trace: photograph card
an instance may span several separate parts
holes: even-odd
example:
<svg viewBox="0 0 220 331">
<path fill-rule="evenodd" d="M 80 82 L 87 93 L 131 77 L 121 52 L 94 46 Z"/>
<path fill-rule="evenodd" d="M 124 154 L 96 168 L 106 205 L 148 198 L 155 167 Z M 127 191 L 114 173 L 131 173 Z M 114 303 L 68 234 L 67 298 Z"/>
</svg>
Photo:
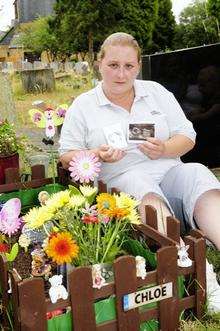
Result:
<svg viewBox="0 0 220 331">
<path fill-rule="evenodd" d="M 129 123 L 128 126 L 128 142 L 136 142 L 136 143 L 140 142 L 147 141 L 147 138 L 156 136 L 155 135 L 155 124 L 151 123 Z"/>
<path fill-rule="evenodd" d="M 104 134 L 106 138 L 107 142 L 107 144 L 114 148 L 123 149 L 124 149 L 127 147 L 127 143 L 125 135 L 123 131 L 120 123 L 119 123 L 104 127 L 103 128 Z"/>
</svg>

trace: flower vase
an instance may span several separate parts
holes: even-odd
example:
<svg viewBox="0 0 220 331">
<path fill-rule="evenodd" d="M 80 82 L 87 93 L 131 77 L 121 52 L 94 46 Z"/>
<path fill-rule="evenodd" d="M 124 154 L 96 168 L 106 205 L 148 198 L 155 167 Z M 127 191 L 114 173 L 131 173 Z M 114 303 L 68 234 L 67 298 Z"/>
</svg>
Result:
<svg viewBox="0 0 220 331">
<path fill-rule="evenodd" d="M 19 155 L 20 154 L 16 153 L 8 156 L 0 156 L 0 184 L 5 184 L 5 170 L 8 168 L 19 168 Z"/>
</svg>

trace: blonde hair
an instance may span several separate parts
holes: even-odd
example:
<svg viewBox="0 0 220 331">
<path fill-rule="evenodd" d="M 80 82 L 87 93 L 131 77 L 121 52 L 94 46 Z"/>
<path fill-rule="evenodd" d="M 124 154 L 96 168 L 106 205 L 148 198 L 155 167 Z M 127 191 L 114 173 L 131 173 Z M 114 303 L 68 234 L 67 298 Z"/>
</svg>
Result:
<svg viewBox="0 0 220 331">
<path fill-rule="evenodd" d="M 100 50 L 98 54 L 98 60 L 102 60 L 104 58 L 106 50 L 108 46 L 118 46 L 116 45 L 125 46 L 129 46 L 136 50 L 137 54 L 138 62 L 142 61 L 141 60 L 141 50 L 138 44 L 138 43 L 132 35 L 122 32 L 118 32 L 110 35 L 106 38 L 101 46 Z"/>
</svg>

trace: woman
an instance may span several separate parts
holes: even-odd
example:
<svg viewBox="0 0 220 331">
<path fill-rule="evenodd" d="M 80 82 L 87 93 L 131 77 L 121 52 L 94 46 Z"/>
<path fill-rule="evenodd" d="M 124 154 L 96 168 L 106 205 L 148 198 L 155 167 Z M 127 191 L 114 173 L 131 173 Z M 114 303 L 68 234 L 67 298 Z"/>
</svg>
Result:
<svg viewBox="0 0 220 331">
<path fill-rule="evenodd" d="M 143 215 L 145 204 L 151 204 L 157 208 L 159 217 L 162 221 L 158 226 L 162 232 L 166 232 L 165 217 L 174 213 L 176 217 L 185 221 L 192 227 L 199 227 L 210 241 L 220 250 L 220 218 L 220 185 L 213 174 L 203 165 L 195 163 L 183 164 L 179 158 L 192 149 L 195 143 L 195 134 L 191 122 L 187 120 L 182 110 L 172 94 L 156 82 L 136 80 L 141 64 L 141 54 L 140 49 L 136 41 L 132 36 L 125 33 L 116 33 L 109 36 L 102 45 L 99 56 L 99 69 L 103 80 L 98 86 L 76 98 L 68 110 L 61 133 L 60 144 L 60 159 L 64 167 L 68 168 L 69 160 L 80 150 L 88 150 L 96 154 L 102 162 L 102 168 L 99 178 L 105 182 L 110 187 L 115 187 L 134 196 L 142 201 L 140 210 Z M 130 126 L 135 123 L 137 129 L 139 124 L 146 124 L 150 129 L 151 136 L 139 142 L 129 141 L 127 137 Z M 124 140 L 124 144 L 118 147 L 112 146 L 108 139 L 109 132 L 118 131 Z"/>
</svg>

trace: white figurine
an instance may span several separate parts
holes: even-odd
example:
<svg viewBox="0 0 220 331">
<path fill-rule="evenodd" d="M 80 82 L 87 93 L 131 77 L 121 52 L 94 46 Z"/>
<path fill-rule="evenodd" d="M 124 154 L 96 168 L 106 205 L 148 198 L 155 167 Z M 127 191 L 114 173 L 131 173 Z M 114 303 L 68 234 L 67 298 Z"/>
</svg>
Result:
<svg viewBox="0 0 220 331">
<path fill-rule="evenodd" d="M 55 275 L 50 278 L 49 279 L 50 285 L 51 283 L 51 287 L 49 290 L 49 295 L 52 303 L 56 303 L 58 299 L 62 299 L 66 300 L 68 296 L 68 293 L 66 289 L 62 284 L 62 280 L 63 276 L 61 275 Z"/>
<path fill-rule="evenodd" d="M 147 274 L 146 269 L 146 261 L 144 257 L 140 256 L 136 256 L 135 258 L 136 262 L 136 276 L 141 278 L 144 279 L 145 279 Z"/>
<path fill-rule="evenodd" d="M 92 276 L 93 284 L 93 288 L 97 288 L 99 289 L 106 284 L 106 281 L 104 277 L 103 277 L 101 272 L 101 268 L 100 264 L 96 264 L 92 266 Z"/>
<path fill-rule="evenodd" d="M 181 267 L 188 267 L 192 266 L 192 260 L 189 258 L 187 250 L 189 249 L 189 245 L 185 245 L 184 243 L 179 244 L 181 245 L 177 245 L 178 251 L 178 257 L 179 257 L 177 261 L 178 266 Z"/>
</svg>

